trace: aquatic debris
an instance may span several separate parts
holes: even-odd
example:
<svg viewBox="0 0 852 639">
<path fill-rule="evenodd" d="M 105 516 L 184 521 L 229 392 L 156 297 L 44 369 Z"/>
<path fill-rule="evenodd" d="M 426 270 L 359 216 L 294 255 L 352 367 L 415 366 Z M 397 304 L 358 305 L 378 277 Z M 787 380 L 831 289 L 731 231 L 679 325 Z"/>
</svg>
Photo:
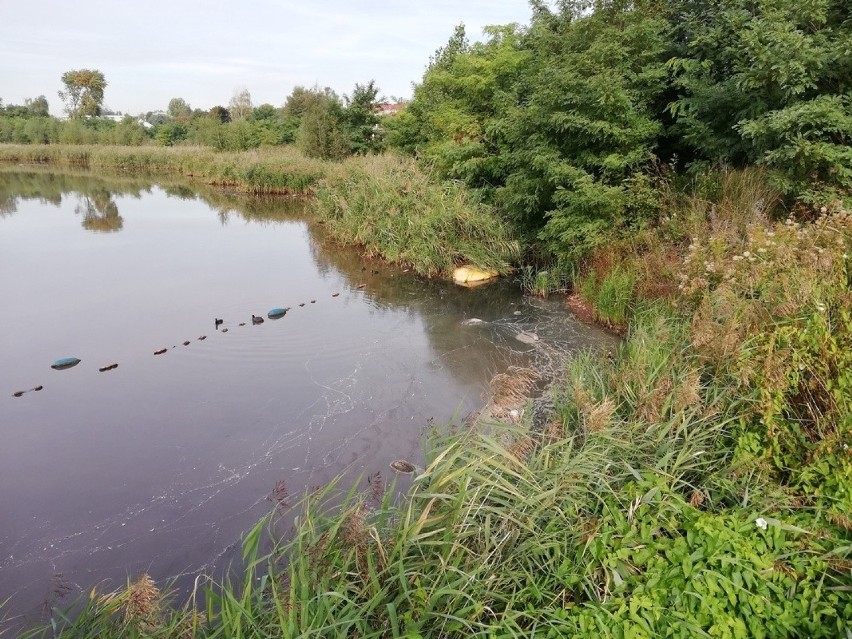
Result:
<svg viewBox="0 0 852 639">
<path fill-rule="evenodd" d="M 55 361 L 51 368 L 55 370 L 63 370 L 74 367 L 82 361 L 78 358 L 72 357 L 68 357 L 66 358 L 62 358 Z"/>
<path fill-rule="evenodd" d="M 191 342 L 188 340 L 183 342 L 183 345 L 186 346 L 190 345 Z"/>
<path fill-rule="evenodd" d="M 206 335 L 202 335 L 197 338 L 199 340 L 197 341 L 202 341 L 206 339 L 207 337 Z"/>
<path fill-rule="evenodd" d="M 456 268 L 453 272 L 453 279 L 455 283 L 463 285 L 469 285 L 483 283 L 492 279 L 498 275 L 497 271 L 492 269 L 488 270 L 479 269 L 473 266 L 463 266 Z"/>
<path fill-rule="evenodd" d="M 472 318 L 462 321 L 462 325 L 467 326 L 472 326 L 487 323 L 483 320 L 478 318 Z"/>
<path fill-rule="evenodd" d="M 534 333 L 526 331 L 521 331 L 515 335 L 515 339 L 523 343 L 528 344 L 534 344 L 539 340 L 539 336 Z"/>
<path fill-rule="evenodd" d="M 252 324 L 255 325 L 263 324 L 264 320 L 263 318 L 258 316 L 252 315 Z"/>
<path fill-rule="evenodd" d="M 285 316 L 287 311 L 285 308 L 276 307 L 268 311 L 267 316 L 270 319 L 279 319 Z"/>
<path fill-rule="evenodd" d="M 166 353 L 168 349 L 167 348 L 164 348 L 154 351 L 154 355 L 158 355 Z"/>
<path fill-rule="evenodd" d="M 406 474 L 410 474 L 414 472 L 416 468 L 413 464 L 407 461 L 403 460 L 396 460 L 390 463 L 390 467 L 396 472 Z"/>
<path fill-rule="evenodd" d="M 99 368 L 99 372 L 105 372 L 111 370 L 112 370 L 118 367 L 118 363 L 114 363 L 100 367 Z"/>
</svg>

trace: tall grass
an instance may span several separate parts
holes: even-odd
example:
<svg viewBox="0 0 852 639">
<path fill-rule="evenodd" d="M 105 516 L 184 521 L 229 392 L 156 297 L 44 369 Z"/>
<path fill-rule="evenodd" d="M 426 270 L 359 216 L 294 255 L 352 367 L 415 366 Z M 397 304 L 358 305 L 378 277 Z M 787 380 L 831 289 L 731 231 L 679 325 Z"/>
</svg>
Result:
<svg viewBox="0 0 852 639">
<path fill-rule="evenodd" d="M 710 365 L 689 348 L 690 324 L 664 310 L 650 308 L 637 317 L 614 362 L 589 352 L 572 362 L 550 421 L 537 430 L 495 423 L 435 441 L 407 499 L 395 505 L 390 492 L 350 491 L 340 503 L 334 486 L 310 495 L 302 505 L 294 538 L 264 558 L 256 555 L 270 521 L 261 522 L 247 537 L 245 553 L 250 565 L 240 582 L 209 588 L 203 624 L 192 610 L 162 607 L 144 617 L 129 612 L 130 597 L 120 593 L 87 608 L 60 636 L 265 637 L 539 637 L 544 636 L 671 637 L 720 636 L 841 637 L 850 617 L 849 543 L 843 531 L 777 487 L 769 470 L 741 464 L 736 451 L 741 416 L 737 391 L 709 376 Z"/>
<path fill-rule="evenodd" d="M 480 204 L 459 184 L 436 181 L 411 158 L 388 155 L 351 158 L 332 167 L 316 193 L 315 209 L 332 233 L 343 242 L 361 245 L 369 255 L 380 255 L 389 261 L 410 267 L 422 275 L 430 276 L 449 273 L 457 265 L 468 264 L 505 273 L 519 253 L 519 248 L 508 227 L 492 210 Z"/>
<path fill-rule="evenodd" d="M 218 152 L 207 147 L 152 147 L 41 145 L 0 145 L 0 162 L 33 163 L 46 163 L 69 166 L 83 166 L 120 172 L 186 176 L 212 184 L 233 187 L 250 193 L 309 194 L 326 172 L 327 163 L 307 158 L 292 148 L 287 147 L 239 152 Z"/>
</svg>

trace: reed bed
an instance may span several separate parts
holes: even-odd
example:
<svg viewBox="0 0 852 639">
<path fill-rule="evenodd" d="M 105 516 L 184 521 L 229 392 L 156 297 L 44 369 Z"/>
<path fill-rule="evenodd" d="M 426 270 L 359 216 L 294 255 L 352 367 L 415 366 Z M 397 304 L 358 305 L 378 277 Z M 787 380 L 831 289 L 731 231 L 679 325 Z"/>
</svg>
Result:
<svg viewBox="0 0 852 639">
<path fill-rule="evenodd" d="M 427 276 L 446 274 L 462 263 L 506 273 L 519 255 L 519 246 L 508 226 L 489 208 L 481 204 L 461 184 L 437 181 L 411 158 L 386 153 L 386 155 L 351 158 L 332 167 L 316 193 L 315 210 L 335 237 L 345 243 L 362 246 L 368 255 L 377 255 Z"/>
<path fill-rule="evenodd" d="M 249 193 L 308 195 L 326 173 L 327 163 L 307 158 L 293 148 L 287 147 L 237 152 L 219 152 L 207 147 L 139 147 L 92 145 L 88 146 L 56 145 L 0 145 L 0 162 L 31 163 L 47 163 L 62 166 L 82 166 L 125 173 L 146 173 L 154 175 L 183 176 L 203 181 L 210 184 L 232 187 Z"/>
</svg>

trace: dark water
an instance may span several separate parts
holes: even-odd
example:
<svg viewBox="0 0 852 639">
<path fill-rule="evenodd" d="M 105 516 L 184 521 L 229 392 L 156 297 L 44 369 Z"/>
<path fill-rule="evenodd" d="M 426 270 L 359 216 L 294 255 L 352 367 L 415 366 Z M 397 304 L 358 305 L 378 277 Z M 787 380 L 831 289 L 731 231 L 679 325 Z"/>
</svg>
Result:
<svg viewBox="0 0 852 639">
<path fill-rule="evenodd" d="M 33 168 L 1 168 L 0 181 L 0 601 L 11 597 L 4 614 L 36 618 L 41 603 L 100 584 L 109 588 L 145 570 L 159 580 L 217 570 L 231 554 L 242 533 L 269 510 L 272 489 L 280 479 L 296 495 L 347 470 L 392 474 L 387 465 L 397 458 L 419 461 L 423 432 L 481 408 L 490 377 L 513 364 L 522 365 L 608 340 L 608 336 L 574 321 L 558 302 L 527 301 L 507 283 L 469 290 L 441 281 L 426 282 L 391 267 L 361 261 L 357 252 L 328 243 L 297 201 L 250 198 L 213 190 L 197 191 L 179 184 L 157 186 L 142 178 L 111 178 L 85 173 L 54 174 Z M 276 306 L 293 307 L 283 319 L 252 327 L 250 318 Z M 50 370 L 54 360 L 70 355 L 83 361 L 67 371 Z M 538 331 L 542 342 L 530 346 L 514 339 L 519 330 Z M 486 321 L 473 327 L 461 324 L 472 316 Z M 120 366 L 107 372 L 97 370 L 114 362 Z M 12 395 L 42 385 L 44 390 Z"/>
</svg>

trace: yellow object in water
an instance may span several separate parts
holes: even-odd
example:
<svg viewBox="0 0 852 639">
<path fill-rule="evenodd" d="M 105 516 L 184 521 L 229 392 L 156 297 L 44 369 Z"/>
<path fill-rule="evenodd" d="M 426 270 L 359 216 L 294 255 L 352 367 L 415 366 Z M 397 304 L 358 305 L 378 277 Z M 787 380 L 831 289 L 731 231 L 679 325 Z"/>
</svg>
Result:
<svg viewBox="0 0 852 639">
<path fill-rule="evenodd" d="M 482 283 L 492 279 L 498 275 L 497 270 L 485 270 L 470 266 L 462 266 L 455 269 L 453 273 L 453 279 L 457 284 L 468 285 Z"/>
</svg>

